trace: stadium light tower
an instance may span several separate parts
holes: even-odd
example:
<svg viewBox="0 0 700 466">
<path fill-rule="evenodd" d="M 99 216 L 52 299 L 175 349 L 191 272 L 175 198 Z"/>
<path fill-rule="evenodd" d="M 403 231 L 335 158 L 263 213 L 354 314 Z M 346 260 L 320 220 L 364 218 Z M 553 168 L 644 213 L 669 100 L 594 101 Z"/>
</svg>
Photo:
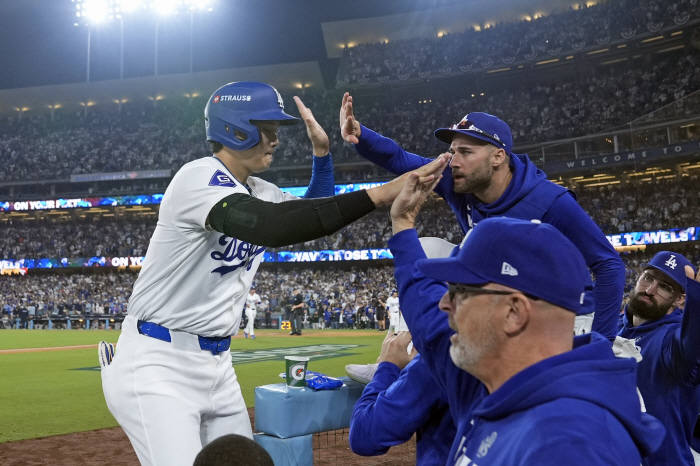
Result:
<svg viewBox="0 0 700 466">
<path fill-rule="evenodd" d="M 209 12 L 213 11 L 212 5 L 214 0 L 185 0 L 184 3 L 190 17 L 190 74 L 193 73 L 193 32 L 194 28 L 193 26 L 195 13 L 200 12 Z"/>
<path fill-rule="evenodd" d="M 159 22 L 166 17 L 186 13 L 190 15 L 190 73 L 193 73 L 193 28 L 194 14 L 200 11 L 212 11 L 213 0 L 70 0 L 75 4 L 77 21 L 74 26 L 79 26 L 81 22 L 87 26 L 88 33 L 87 56 L 87 82 L 90 82 L 90 68 L 91 36 L 92 28 L 100 23 L 116 19 L 120 20 L 120 80 L 124 75 L 124 14 L 149 13 L 156 17 L 155 36 L 154 75 L 158 75 Z"/>
<path fill-rule="evenodd" d="M 113 19 L 115 14 L 114 1 L 104 0 L 72 0 L 76 7 L 76 17 L 78 21 L 74 24 L 77 26 L 82 22 L 87 25 L 88 34 L 87 37 L 87 62 L 86 81 L 90 83 L 90 72 L 91 38 L 92 27 L 109 19 Z"/>
</svg>

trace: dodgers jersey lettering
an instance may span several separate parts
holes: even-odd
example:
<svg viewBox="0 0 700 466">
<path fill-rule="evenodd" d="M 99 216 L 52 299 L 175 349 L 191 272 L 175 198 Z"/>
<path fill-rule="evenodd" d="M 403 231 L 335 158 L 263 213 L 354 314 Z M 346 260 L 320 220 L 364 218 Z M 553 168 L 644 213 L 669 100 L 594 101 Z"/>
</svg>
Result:
<svg viewBox="0 0 700 466">
<path fill-rule="evenodd" d="M 250 192 L 230 174 L 224 165 L 214 156 L 193 161 L 183 166 L 175 176 L 165 192 L 160 209 L 158 222 L 145 257 L 144 265 L 135 283 L 129 302 L 129 314 L 135 318 L 159 324 L 174 330 L 186 329 L 190 333 L 205 336 L 222 336 L 235 335 L 238 330 L 244 305 L 256 271 L 262 259 L 265 248 L 232 238 L 213 230 L 205 224 L 213 205 L 230 195 L 237 193 L 250 194 L 259 199 L 276 203 L 297 198 L 282 191 L 272 184 L 255 177 L 249 177 L 248 184 Z"/>
</svg>

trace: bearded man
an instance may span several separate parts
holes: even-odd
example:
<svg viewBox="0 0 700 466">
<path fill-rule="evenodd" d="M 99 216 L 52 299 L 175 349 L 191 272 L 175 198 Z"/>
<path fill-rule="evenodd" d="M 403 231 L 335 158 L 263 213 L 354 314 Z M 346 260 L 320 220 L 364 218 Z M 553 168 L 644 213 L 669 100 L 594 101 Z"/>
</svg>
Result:
<svg viewBox="0 0 700 466">
<path fill-rule="evenodd" d="M 643 397 L 648 413 L 662 422 L 666 428 L 667 435 L 661 447 L 644 460 L 644 465 L 695 465 L 690 443 L 700 408 L 700 304 L 700 284 L 695 269 L 689 260 L 679 253 L 663 251 L 656 254 L 649 263 L 645 264 L 621 318 L 619 336 L 628 339 L 633 339 L 642 356 L 637 375 L 638 387 Z"/>
</svg>

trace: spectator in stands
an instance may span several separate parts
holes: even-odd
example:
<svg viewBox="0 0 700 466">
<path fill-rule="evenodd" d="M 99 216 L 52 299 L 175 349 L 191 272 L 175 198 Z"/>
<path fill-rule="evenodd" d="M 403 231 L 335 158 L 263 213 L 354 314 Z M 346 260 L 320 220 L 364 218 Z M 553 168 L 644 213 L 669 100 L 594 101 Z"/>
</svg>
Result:
<svg viewBox="0 0 700 466">
<path fill-rule="evenodd" d="M 647 264 L 642 264 L 643 271 L 639 276 L 621 319 L 619 336 L 632 340 L 641 353 L 642 359 L 639 363 L 637 383 L 648 413 L 659 419 L 666 428 L 667 434 L 660 448 L 648 457 L 648 465 L 680 465 L 693 466 L 695 462 L 690 443 L 700 409 L 700 308 L 700 277 L 692 263 L 681 254 L 668 251 L 658 252 Z"/>
</svg>

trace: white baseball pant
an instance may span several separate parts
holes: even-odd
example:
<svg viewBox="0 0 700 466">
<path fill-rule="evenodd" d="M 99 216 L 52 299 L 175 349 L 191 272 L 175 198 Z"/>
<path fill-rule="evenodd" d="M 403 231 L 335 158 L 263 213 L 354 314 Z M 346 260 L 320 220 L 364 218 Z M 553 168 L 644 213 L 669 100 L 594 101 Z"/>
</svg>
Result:
<svg viewBox="0 0 700 466">
<path fill-rule="evenodd" d="M 245 308 L 245 312 L 247 319 L 247 323 L 244 330 L 247 333 L 251 336 L 255 335 L 254 328 L 254 323 L 256 316 L 256 308 Z"/>
<path fill-rule="evenodd" d="M 142 466 L 191 466 L 196 456 L 204 446 L 221 436 L 234 433 L 253 439 L 250 422 L 237 378 L 232 366 L 230 350 L 216 355 L 200 349 L 197 335 L 171 331 L 172 342 L 166 342 L 137 333 L 136 318 L 126 316 L 112 364 L 102 368 L 103 390 L 108 407 L 128 436 Z"/>
</svg>

